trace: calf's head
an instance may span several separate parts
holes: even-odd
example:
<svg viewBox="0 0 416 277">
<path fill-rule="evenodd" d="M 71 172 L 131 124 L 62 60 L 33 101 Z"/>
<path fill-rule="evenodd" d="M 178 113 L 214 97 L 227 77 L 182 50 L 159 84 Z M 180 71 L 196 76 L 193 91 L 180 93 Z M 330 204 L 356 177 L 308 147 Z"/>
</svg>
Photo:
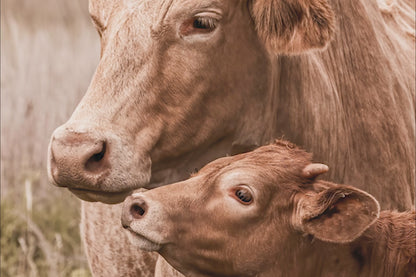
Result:
<svg viewBox="0 0 416 277">
<path fill-rule="evenodd" d="M 66 187 L 84 200 L 112 203 L 121 201 L 128 192 L 136 188 L 163 184 L 163 180 L 177 180 L 186 177 L 188 169 L 192 170 L 215 158 L 233 151 L 232 146 L 259 144 L 270 136 L 266 131 L 255 126 L 261 126 L 273 116 L 265 111 L 271 100 L 271 54 L 293 54 L 326 46 L 332 31 L 332 12 L 326 0 L 276 0 L 272 1 L 254 0 L 234 0 L 230 1 L 208 0 L 201 1 L 189 0 L 152 0 L 132 1 L 89 0 L 90 15 L 101 37 L 101 58 L 88 90 L 69 120 L 52 134 L 49 150 L 48 169 L 50 178 L 57 186 Z"/>
<path fill-rule="evenodd" d="M 187 276 L 252 276 L 269 271 L 281 276 L 274 270 L 287 267 L 307 240 L 314 238 L 325 242 L 344 243 L 353 241 L 375 221 L 379 213 L 379 203 L 370 195 L 353 187 L 316 180 L 318 175 L 329 170 L 325 165 L 311 163 L 310 155 L 287 142 L 280 141 L 248 153 L 219 159 L 202 168 L 200 172 L 188 180 L 140 193 L 136 193 L 126 198 L 123 208 L 122 219 L 123 226 L 129 229 L 132 242 L 142 249 L 150 251 L 157 251 L 172 265 Z"/>
</svg>

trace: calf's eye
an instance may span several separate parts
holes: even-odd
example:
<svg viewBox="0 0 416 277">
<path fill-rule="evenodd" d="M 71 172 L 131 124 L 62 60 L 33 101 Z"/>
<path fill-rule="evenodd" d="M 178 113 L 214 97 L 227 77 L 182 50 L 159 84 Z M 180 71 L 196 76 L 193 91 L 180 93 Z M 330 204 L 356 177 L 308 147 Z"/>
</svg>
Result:
<svg viewBox="0 0 416 277">
<path fill-rule="evenodd" d="M 235 191 L 235 195 L 239 200 L 240 202 L 247 205 L 251 203 L 253 198 L 249 190 L 245 188 L 239 188 Z"/>
</svg>

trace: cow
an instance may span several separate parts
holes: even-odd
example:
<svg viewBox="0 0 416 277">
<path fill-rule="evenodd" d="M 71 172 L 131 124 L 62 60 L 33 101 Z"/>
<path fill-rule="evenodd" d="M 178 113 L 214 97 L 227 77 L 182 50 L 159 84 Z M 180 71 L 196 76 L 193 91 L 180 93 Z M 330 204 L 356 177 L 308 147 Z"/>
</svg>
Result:
<svg viewBox="0 0 416 277">
<path fill-rule="evenodd" d="M 261 147 L 254 151 L 230 157 L 221 158 L 208 164 L 197 174 L 187 180 L 129 196 L 124 202 L 122 217 L 123 227 L 131 231 L 131 240 L 138 248 L 148 251 L 157 251 L 169 264 L 186 276 L 248 276 L 269 277 L 290 276 L 298 277 L 313 276 L 373 277 L 390 276 L 416 276 L 416 213 L 412 211 L 405 212 L 385 211 L 380 212 L 379 202 L 368 193 L 348 185 L 341 185 L 319 180 L 318 176 L 328 170 L 327 165 L 312 163 L 310 155 L 287 141 L 277 141 L 272 144 Z M 174 276 L 171 268 L 166 271 L 157 271 L 155 276 Z"/>
<path fill-rule="evenodd" d="M 415 139 L 415 100 L 414 5 L 413 1 L 323 0 L 168 0 L 89 0 L 89 12 L 101 38 L 101 58 L 88 90 L 68 121 L 52 133 L 48 157 L 48 173 L 52 184 L 68 189 L 82 200 L 82 235 L 94 276 L 152 275 L 152 270 L 142 270 L 137 262 L 128 273 L 124 262 L 138 261 L 136 249 L 126 249 L 126 232 L 120 227 L 121 201 L 135 189 L 157 187 L 187 178 L 190 173 L 217 158 L 248 151 L 278 138 L 285 138 L 314 153 L 321 162 L 338 165 L 327 177 L 337 183 L 351 183 L 375 196 L 384 209 L 396 208 L 401 211 L 413 206 L 414 199 Z M 154 256 L 146 256 L 142 260 L 155 261 Z"/>
</svg>

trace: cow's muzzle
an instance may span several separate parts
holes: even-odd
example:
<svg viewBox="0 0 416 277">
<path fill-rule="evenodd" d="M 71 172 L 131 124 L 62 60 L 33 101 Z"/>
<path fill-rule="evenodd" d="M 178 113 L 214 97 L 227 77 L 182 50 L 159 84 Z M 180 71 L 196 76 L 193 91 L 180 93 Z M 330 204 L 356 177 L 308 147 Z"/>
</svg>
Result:
<svg viewBox="0 0 416 277">
<path fill-rule="evenodd" d="M 48 166 L 49 175 L 56 186 L 79 189 L 100 190 L 100 185 L 109 173 L 111 166 L 109 156 L 111 143 L 104 137 L 92 132 L 76 130 L 63 126 L 54 131 L 52 136 L 49 149 Z"/>
</svg>

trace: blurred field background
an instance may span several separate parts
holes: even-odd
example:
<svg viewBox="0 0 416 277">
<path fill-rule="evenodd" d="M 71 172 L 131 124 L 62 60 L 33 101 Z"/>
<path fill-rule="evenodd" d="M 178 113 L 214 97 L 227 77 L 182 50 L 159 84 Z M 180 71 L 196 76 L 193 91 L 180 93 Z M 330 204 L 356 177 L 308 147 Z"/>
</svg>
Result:
<svg viewBox="0 0 416 277">
<path fill-rule="evenodd" d="M 69 276 L 73 277 L 90 276 L 87 263 L 79 237 L 80 201 L 65 190 L 54 187 L 48 183 L 46 169 L 47 147 L 51 133 L 58 126 L 66 121 L 86 90 L 99 58 L 99 40 L 88 16 L 88 0 L 1 0 L 1 264 L 1 277 L 36 276 Z"/>
</svg>

